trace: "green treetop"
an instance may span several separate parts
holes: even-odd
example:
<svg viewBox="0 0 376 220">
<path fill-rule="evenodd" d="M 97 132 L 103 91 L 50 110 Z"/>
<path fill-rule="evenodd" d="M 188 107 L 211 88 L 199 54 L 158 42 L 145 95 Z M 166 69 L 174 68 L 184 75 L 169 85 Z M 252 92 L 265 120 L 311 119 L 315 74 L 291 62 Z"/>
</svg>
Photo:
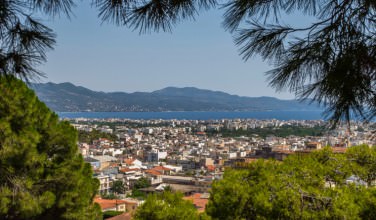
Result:
<svg viewBox="0 0 376 220">
<path fill-rule="evenodd" d="M 111 191 L 117 194 L 124 194 L 126 190 L 126 188 L 123 182 L 124 181 L 118 180 L 117 180 L 113 182 L 111 187 Z"/>
<path fill-rule="evenodd" d="M 376 219 L 376 214 L 372 211 L 376 205 L 376 189 L 366 182 L 367 178 L 372 177 L 376 174 L 369 161 L 373 160 L 375 148 L 370 148 L 366 146 L 358 146 L 349 149 L 346 154 L 335 154 L 328 148 L 306 155 L 300 155 L 290 156 L 282 162 L 271 160 L 260 160 L 250 164 L 248 168 L 237 170 L 226 170 L 223 180 L 214 183 L 208 205 L 206 210 L 208 215 L 215 219 L 344 219 Z M 366 161 L 359 158 L 368 158 Z M 356 181 L 349 182 L 352 179 Z"/>
<path fill-rule="evenodd" d="M 98 181 L 92 178 L 92 172 L 89 164 L 84 163 L 83 158 L 79 155 L 77 145 L 77 131 L 66 122 L 59 122 L 58 116 L 47 108 L 23 82 L 12 77 L 0 76 L 0 193 L 0 219 L 97 219 L 100 215 L 100 209 L 92 202 L 99 185 Z"/>
<path fill-rule="evenodd" d="M 146 200 L 137 210 L 134 216 L 134 220 L 188 220 L 186 219 L 193 220 L 200 219 L 199 215 L 193 204 L 189 201 L 182 199 L 182 194 L 178 193 L 173 193 L 166 191 L 160 194 L 153 194 L 148 196 Z"/>
</svg>

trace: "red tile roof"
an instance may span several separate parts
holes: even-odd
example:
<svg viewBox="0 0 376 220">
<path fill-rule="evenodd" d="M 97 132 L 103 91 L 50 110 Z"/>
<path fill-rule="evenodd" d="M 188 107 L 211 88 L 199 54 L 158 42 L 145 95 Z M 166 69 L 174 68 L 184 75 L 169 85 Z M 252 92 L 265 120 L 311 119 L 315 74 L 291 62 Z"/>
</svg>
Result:
<svg viewBox="0 0 376 220">
<path fill-rule="evenodd" d="M 215 166 L 213 165 L 207 165 L 206 167 L 208 171 L 215 171 Z"/>
<path fill-rule="evenodd" d="M 115 208 L 117 206 L 115 205 L 126 204 L 129 202 L 122 200 L 116 199 L 112 200 L 97 198 L 96 199 L 95 197 L 94 202 L 99 204 L 102 210 L 103 210 L 111 208 Z"/>
<path fill-rule="evenodd" d="M 332 147 L 333 154 L 334 153 L 345 153 L 347 149 L 348 148 L 342 147 Z"/>
<path fill-rule="evenodd" d="M 141 169 L 137 168 L 129 168 L 125 167 L 127 168 L 122 168 L 118 171 L 125 173 L 126 172 L 134 171 L 138 171 Z"/>
<path fill-rule="evenodd" d="M 294 152 L 289 150 L 275 150 L 274 152 L 278 153 L 289 154 L 294 154 Z"/>
<path fill-rule="evenodd" d="M 202 198 L 201 199 L 202 195 L 201 193 L 196 193 L 190 196 L 183 197 L 183 199 L 191 201 L 195 206 L 199 212 L 204 212 L 205 210 L 205 208 L 208 202 L 208 199 L 206 198 Z"/>
<path fill-rule="evenodd" d="M 151 169 L 154 169 L 152 170 L 163 171 L 171 171 L 171 169 L 161 166 L 157 166 Z"/>
<path fill-rule="evenodd" d="M 122 213 L 122 214 L 109 218 L 106 219 L 108 220 L 130 220 L 132 219 L 132 215 L 129 213 Z"/>
<path fill-rule="evenodd" d="M 147 169 L 149 170 L 145 170 L 145 174 L 146 173 L 156 176 L 162 175 L 162 173 L 156 170 L 152 169 Z"/>
<path fill-rule="evenodd" d="M 125 159 L 124 162 L 125 163 L 128 165 L 132 165 L 135 160 L 136 159 Z"/>
</svg>

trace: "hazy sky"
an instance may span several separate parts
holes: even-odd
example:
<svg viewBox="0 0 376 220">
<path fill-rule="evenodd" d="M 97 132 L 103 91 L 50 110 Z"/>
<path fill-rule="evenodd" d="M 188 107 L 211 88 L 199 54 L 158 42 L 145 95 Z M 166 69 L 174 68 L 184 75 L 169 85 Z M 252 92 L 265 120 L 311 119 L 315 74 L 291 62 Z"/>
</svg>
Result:
<svg viewBox="0 0 376 220">
<path fill-rule="evenodd" d="M 238 52 L 238 48 L 234 45 L 232 36 L 222 28 L 222 11 L 216 10 L 201 13 L 195 21 L 185 21 L 177 25 L 171 33 L 153 33 L 140 35 L 137 31 L 132 31 L 124 27 L 103 23 L 97 18 L 97 12 L 95 8 L 91 8 L 87 0 L 82 2 L 74 10 L 75 15 L 69 20 L 62 16 L 47 23 L 57 34 L 57 44 L 54 51 L 48 53 L 48 62 L 39 68 L 48 76 L 40 82 L 69 82 L 99 91 L 122 91 L 126 92 L 145 91 L 152 91 L 169 86 L 183 87 L 190 86 L 206 89 L 217 90 L 244 96 L 272 96 L 285 99 L 291 99 L 294 95 L 287 93 L 277 93 L 269 87 L 264 73 L 272 67 L 257 58 L 244 62 Z"/>
</svg>

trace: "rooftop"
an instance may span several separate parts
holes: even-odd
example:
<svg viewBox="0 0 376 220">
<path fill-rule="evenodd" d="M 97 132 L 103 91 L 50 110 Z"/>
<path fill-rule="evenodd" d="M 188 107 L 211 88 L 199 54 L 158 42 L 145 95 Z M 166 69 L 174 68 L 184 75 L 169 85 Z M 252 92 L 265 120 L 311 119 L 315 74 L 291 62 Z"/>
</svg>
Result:
<svg viewBox="0 0 376 220">
<path fill-rule="evenodd" d="M 196 193 L 192 195 L 184 197 L 183 199 L 191 201 L 195 206 L 198 211 L 200 212 L 204 212 L 207 204 L 208 202 L 208 198 L 207 194 Z"/>
</svg>

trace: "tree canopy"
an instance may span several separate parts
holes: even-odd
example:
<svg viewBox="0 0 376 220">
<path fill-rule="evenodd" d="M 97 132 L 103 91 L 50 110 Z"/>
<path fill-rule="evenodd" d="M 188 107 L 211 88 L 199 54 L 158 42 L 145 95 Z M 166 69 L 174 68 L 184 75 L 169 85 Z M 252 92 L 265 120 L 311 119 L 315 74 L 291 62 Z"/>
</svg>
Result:
<svg viewBox="0 0 376 220">
<path fill-rule="evenodd" d="M 189 219 L 191 220 L 200 219 L 199 214 L 192 203 L 182 198 L 183 195 L 179 193 L 173 193 L 165 191 L 160 194 L 153 194 L 148 196 L 146 200 L 137 210 L 134 216 L 134 220 L 184 220 Z"/>
<path fill-rule="evenodd" d="M 146 198 L 146 193 L 139 190 L 139 189 L 144 188 L 146 188 L 151 186 L 151 184 L 147 178 L 146 177 L 142 177 L 135 182 L 133 187 L 131 196 L 135 198 Z"/>
<path fill-rule="evenodd" d="M 105 138 L 111 141 L 115 141 L 114 142 L 118 139 L 116 135 L 114 134 L 105 133 L 95 129 L 93 129 L 93 130 L 89 132 L 81 130 L 78 130 L 78 138 L 79 142 L 84 143 L 93 144 L 93 141 L 97 140 L 101 138 Z"/>
<path fill-rule="evenodd" d="M 370 186 L 374 185 L 374 177 L 376 173 L 374 168 L 376 148 L 363 145 L 350 148 L 345 154 L 335 154 L 328 148 L 306 155 L 300 155 L 290 156 L 282 162 L 273 160 L 259 160 L 250 164 L 248 168 L 233 170 L 226 170 L 223 180 L 213 183 L 211 196 L 206 211 L 213 219 L 340 219 L 372 219 L 376 217 L 373 210 L 376 204 L 376 188 Z"/>
<path fill-rule="evenodd" d="M 77 149 L 77 131 L 66 122 L 60 122 L 57 115 L 49 110 L 44 103 L 40 102 L 32 90 L 27 87 L 22 81 L 10 76 L 0 76 L 0 193 L 0 219 L 95 219 L 100 217 L 100 208 L 92 202 L 99 186 L 98 180 L 93 179 L 90 165 L 84 162 Z"/>
<path fill-rule="evenodd" d="M 118 180 L 117 180 L 113 182 L 111 187 L 111 191 L 118 194 L 124 194 L 126 190 L 126 188 L 123 182 L 124 181 Z"/>
<path fill-rule="evenodd" d="M 176 24 L 187 19 L 194 19 L 200 11 L 219 7 L 225 10 L 223 26 L 234 35 L 235 42 L 240 48 L 240 52 L 246 60 L 257 54 L 275 66 L 268 73 L 270 85 L 278 90 L 288 89 L 302 99 L 308 98 L 325 106 L 327 115 L 336 124 L 342 119 L 349 121 L 353 116 L 365 120 L 371 120 L 376 114 L 376 93 L 375 89 L 376 75 L 376 44 L 375 40 L 376 14 L 376 2 L 371 0 L 274 0 L 239 0 L 229 1 L 207 0 L 149 0 L 145 1 L 135 0 L 92 0 L 92 6 L 98 10 L 98 17 L 104 22 L 109 22 L 139 31 L 142 33 L 150 31 L 171 31 Z M 34 66 L 46 60 L 45 52 L 53 47 L 55 40 L 55 33 L 35 18 L 35 12 L 49 16 L 64 14 L 69 17 L 76 1 L 72 0 L 30 0 L 24 1 L 2 0 L 0 10 L 0 74 L 13 74 L 27 80 L 40 73 Z M 286 22 L 285 17 L 291 14 L 299 14 L 302 19 L 314 20 L 305 26 Z"/>
</svg>

